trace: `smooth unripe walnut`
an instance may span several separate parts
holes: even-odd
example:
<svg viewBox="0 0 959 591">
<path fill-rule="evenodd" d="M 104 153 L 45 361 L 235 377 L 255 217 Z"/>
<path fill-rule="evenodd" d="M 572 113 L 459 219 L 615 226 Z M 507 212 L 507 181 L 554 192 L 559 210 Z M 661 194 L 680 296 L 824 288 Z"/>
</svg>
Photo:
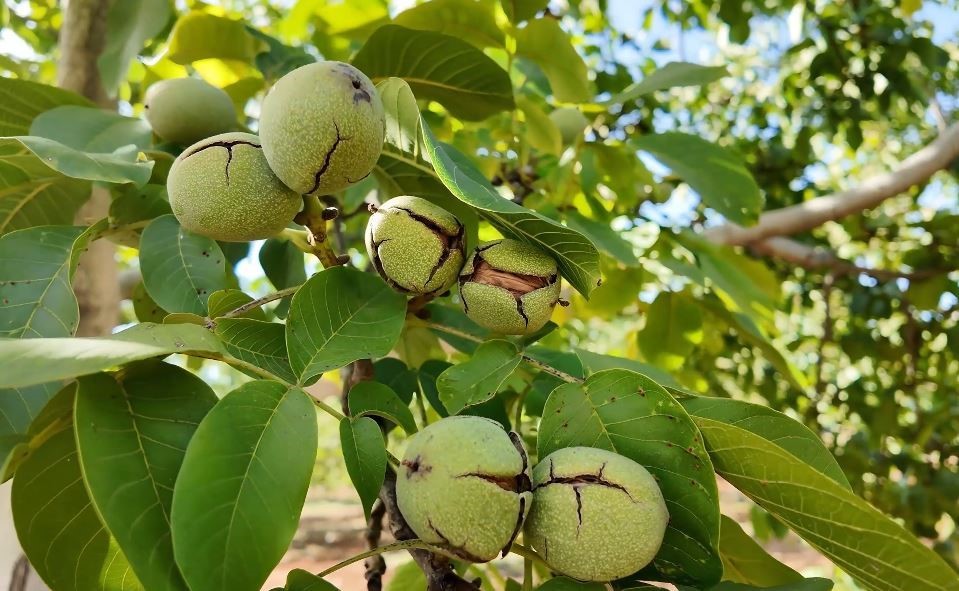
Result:
<svg viewBox="0 0 959 591">
<path fill-rule="evenodd" d="M 530 505 L 530 485 L 526 454 L 518 435 L 505 432 L 499 423 L 484 418 L 468 416 L 453 416 L 437 421 L 416 434 L 410 439 L 397 475 L 396 492 L 399 509 L 406 521 L 420 539 L 443 547 L 465 560 L 476 562 L 484 562 L 509 549 L 522 524 Z"/>
<path fill-rule="evenodd" d="M 246 241 L 270 238 L 285 229 L 302 207 L 302 197 L 284 185 L 271 171 L 261 149 L 259 139 L 255 135 L 244 133 L 227 133 L 202 140 L 186 149 L 174 162 L 167 179 L 167 189 L 172 210 L 182 227 L 191 232 L 222 241 Z"/>
<path fill-rule="evenodd" d="M 166 141 L 181 145 L 189 145 L 208 137 L 236 129 L 236 114 L 232 100 L 226 92 L 197 78 L 181 78 L 160 81 L 153 84 L 147 89 L 144 99 L 145 107 L 144 115 L 157 136 Z"/>
<path fill-rule="evenodd" d="M 589 123 L 585 116 L 577 108 L 571 107 L 567 107 L 553 110 L 549 116 L 560 132 L 563 144 L 570 145 L 576 142 L 583 134 L 583 132 Z"/>
<path fill-rule="evenodd" d="M 503 239 L 479 245 L 463 269 L 459 278 L 460 294 L 465 314 L 478 324 L 496 333 L 517 335 L 530 334 L 540 329 L 548 322 L 560 294 L 560 283 L 556 260 L 537 248 L 515 240 Z"/>
<path fill-rule="evenodd" d="M 533 504 L 524 529 L 527 541 L 537 550 L 554 570 L 573 578 L 586 581 L 610 581 L 631 575 L 651 562 L 660 548 L 669 518 L 664 499 L 655 479 L 644 467 L 630 459 L 602 449 L 581 447 L 559 449 L 545 458 L 533 469 Z"/>
<path fill-rule="evenodd" d="M 285 75 L 275 84 L 262 103 L 259 131 L 266 157 L 276 175 L 287 185 L 301 194 L 319 195 L 332 193 L 346 188 L 369 175 L 380 156 L 385 136 L 385 115 L 381 99 L 369 78 L 353 66 L 341 62 L 325 61 L 302 66 Z"/>
<path fill-rule="evenodd" d="M 366 231 L 366 247 L 375 269 L 395 290 L 411 294 L 440 294 L 449 289 L 456 281 L 465 259 L 464 227 L 455 216 L 444 209 L 424 199 L 410 196 L 400 196 L 387 201 L 377 208 L 371 216 Z"/>
</svg>

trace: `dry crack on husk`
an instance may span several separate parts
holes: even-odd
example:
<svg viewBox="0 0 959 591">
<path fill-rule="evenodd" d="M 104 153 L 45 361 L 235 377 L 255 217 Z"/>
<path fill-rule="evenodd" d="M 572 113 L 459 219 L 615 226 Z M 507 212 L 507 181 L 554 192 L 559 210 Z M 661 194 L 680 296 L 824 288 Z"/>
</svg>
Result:
<svg viewBox="0 0 959 591">
<path fill-rule="evenodd" d="M 221 147 L 227 149 L 228 157 L 225 166 L 225 175 L 227 184 L 229 184 L 229 169 L 233 156 L 233 148 L 238 145 L 247 145 L 258 149 L 262 149 L 260 145 L 244 140 L 237 140 L 235 141 L 222 141 L 206 144 L 184 154 L 181 158 L 185 159 L 211 148 Z"/>
</svg>

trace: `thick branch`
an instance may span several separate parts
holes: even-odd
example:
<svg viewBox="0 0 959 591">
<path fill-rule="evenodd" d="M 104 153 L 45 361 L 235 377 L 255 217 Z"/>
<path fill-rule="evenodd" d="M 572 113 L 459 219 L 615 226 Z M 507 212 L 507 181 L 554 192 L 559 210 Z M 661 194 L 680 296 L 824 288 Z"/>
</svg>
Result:
<svg viewBox="0 0 959 591">
<path fill-rule="evenodd" d="M 65 6 L 59 38 L 58 84 L 64 88 L 78 93 L 109 109 L 115 108 L 102 84 L 97 61 L 103 50 L 106 38 L 107 16 L 111 4 L 109 0 L 72 0 Z M 93 336 L 109 334 L 118 321 L 120 290 L 117 279 L 117 268 L 114 258 L 115 246 L 106 240 L 96 240 L 80 257 L 73 285 L 79 305 L 80 319 L 77 336 Z M 106 216 L 111 200 L 110 192 L 104 187 L 94 187 L 90 199 L 76 214 L 75 223 L 82 225 L 88 225 Z"/>
<path fill-rule="evenodd" d="M 837 257 L 832 251 L 824 248 L 811 246 L 785 237 L 773 237 L 749 245 L 749 249 L 756 254 L 776 258 L 806 269 L 830 271 L 834 275 L 867 275 L 881 281 L 903 278 L 911 280 L 916 280 L 947 273 L 946 269 L 925 269 L 911 272 L 863 267 Z"/>
<path fill-rule="evenodd" d="M 706 230 L 703 235 L 711 241 L 719 244 L 738 245 L 754 244 L 770 237 L 791 235 L 812 229 L 833 220 L 874 207 L 883 201 L 929 179 L 934 173 L 947 167 L 959 154 L 959 124 L 954 124 L 942 133 L 937 139 L 907 158 L 894 170 L 867 180 L 857 187 L 830 195 L 820 197 L 795 205 L 767 212 L 761 215 L 757 224 L 748 228 L 730 223 Z"/>
</svg>

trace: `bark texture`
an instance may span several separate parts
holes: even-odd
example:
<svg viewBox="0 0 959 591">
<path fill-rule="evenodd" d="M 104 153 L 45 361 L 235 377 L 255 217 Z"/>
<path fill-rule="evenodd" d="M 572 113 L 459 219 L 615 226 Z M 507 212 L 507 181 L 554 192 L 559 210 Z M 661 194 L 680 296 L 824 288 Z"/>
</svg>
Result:
<svg viewBox="0 0 959 591">
<path fill-rule="evenodd" d="M 105 108 L 114 109 L 114 105 L 103 87 L 97 62 L 106 41 L 107 17 L 111 0 L 70 0 L 64 8 L 63 21 L 59 40 L 60 58 L 58 70 L 58 84 L 63 88 L 79 93 Z M 74 288 L 79 304 L 80 318 L 77 336 L 93 336 L 109 334 L 117 323 L 119 314 L 120 292 L 114 244 L 106 240 L 97 240 L 80 257 L 74 281 Z M 78 212 L 74 223 L 88 225 L 107 216 L 111 199 L 108 189 L 95 187 L 88 202 Z"/>
</svg>

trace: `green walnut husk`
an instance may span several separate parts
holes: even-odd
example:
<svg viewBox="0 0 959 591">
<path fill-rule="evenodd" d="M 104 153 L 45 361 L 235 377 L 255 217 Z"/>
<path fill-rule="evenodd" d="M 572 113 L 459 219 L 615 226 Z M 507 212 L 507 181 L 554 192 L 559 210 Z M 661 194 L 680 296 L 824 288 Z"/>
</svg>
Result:
<svg viewBox="0 0 959 591">
<path fill-rule="evenodd" d="M 144 99 L 145 107 L 144 115 L 156 135 L 168 142 L 181 145 L 189 145 L 206 138 L 236 129 L 237 121 L 234 105 L 228 94 L 222 90 L 196 78 L 180 78 L 160 81 L 153 84 L 147 89 Z"/>
<path fill-rule="evenodd" d="M 172 210 L 183 228 L 191 232 L 218 240 L 239 242 L 269 238 L 279 233 L 291 222 L 303 205 L 302 197 L 284 185 L 271 171 L 261 149 L 259 139 L 255 135 L 237 132 L 218 135 L 198 142 L 188 148 L 175 160 L 167 179 L 167 189 Z"/>
<path fill-rule="evenodd" d="M 481 326 L 499 334 L 521 335 L 530 334 L 540 329 L 549 321 L 552 311 L 559 299 L 561 286 L 556 261 L 540 249 L 515 240 L 503 239 L 480 245 L 462 270 L 459 280 L 461 301 L 466 315 Z"/>
<path fill-rule="evenodd" d="M 385 115 L 381 100 L 370 79 L 353 66 L 341 62 L 322 61 L 297 68 L 277 81 L 262 103 L 259 131 L 266 157 L 276 175 L 287 185 L 301 194 L 322 195 L 342 190 L 358 182 L 370 174 L 380 155 L 385 137 Z"/>
<path fill-rule="evenodd" d="M 424 199 L 410 196 L 401 196 L 388 200 L 376 209 L 370 218 L 365 235 L 367 250 L 375 269 L 394 289 L 403 293 L 418 295 L 427 294 L 440 294 L 448 290 L 456 281 L 465 259 L 465 247 L 464 228 L 457 218 L 444 209 Z"/>
<path fill-rule="evenodd" d="M 634 574 L 652 561 L 660 548 L 669 518 L 664 499 L 655 479 L 644 467 L 630 459 L 608 451 L 594 448 L 573 447 L 558 450 L 544 458 L 533 470 L 533 504 L 524 530 L 527 542 L 542 555 L 552 569 L 567 576 L 584 581 L 610 581 Z"/>
<path fill-rule="evenodd" d="M 508 550 L 519 531 L 530 505 L 530 485 L 526 454 L 518 435 L 505 432 L 499 423 L 484 418 L 468 416 L 453 416 L 433 423 L 411 438 L 397 473 L 396 493 L 399 509 L 405 520 L 420 539 L 442 547 L 465 560 L 475 562 L 485 562 Z"/>
</svg>

